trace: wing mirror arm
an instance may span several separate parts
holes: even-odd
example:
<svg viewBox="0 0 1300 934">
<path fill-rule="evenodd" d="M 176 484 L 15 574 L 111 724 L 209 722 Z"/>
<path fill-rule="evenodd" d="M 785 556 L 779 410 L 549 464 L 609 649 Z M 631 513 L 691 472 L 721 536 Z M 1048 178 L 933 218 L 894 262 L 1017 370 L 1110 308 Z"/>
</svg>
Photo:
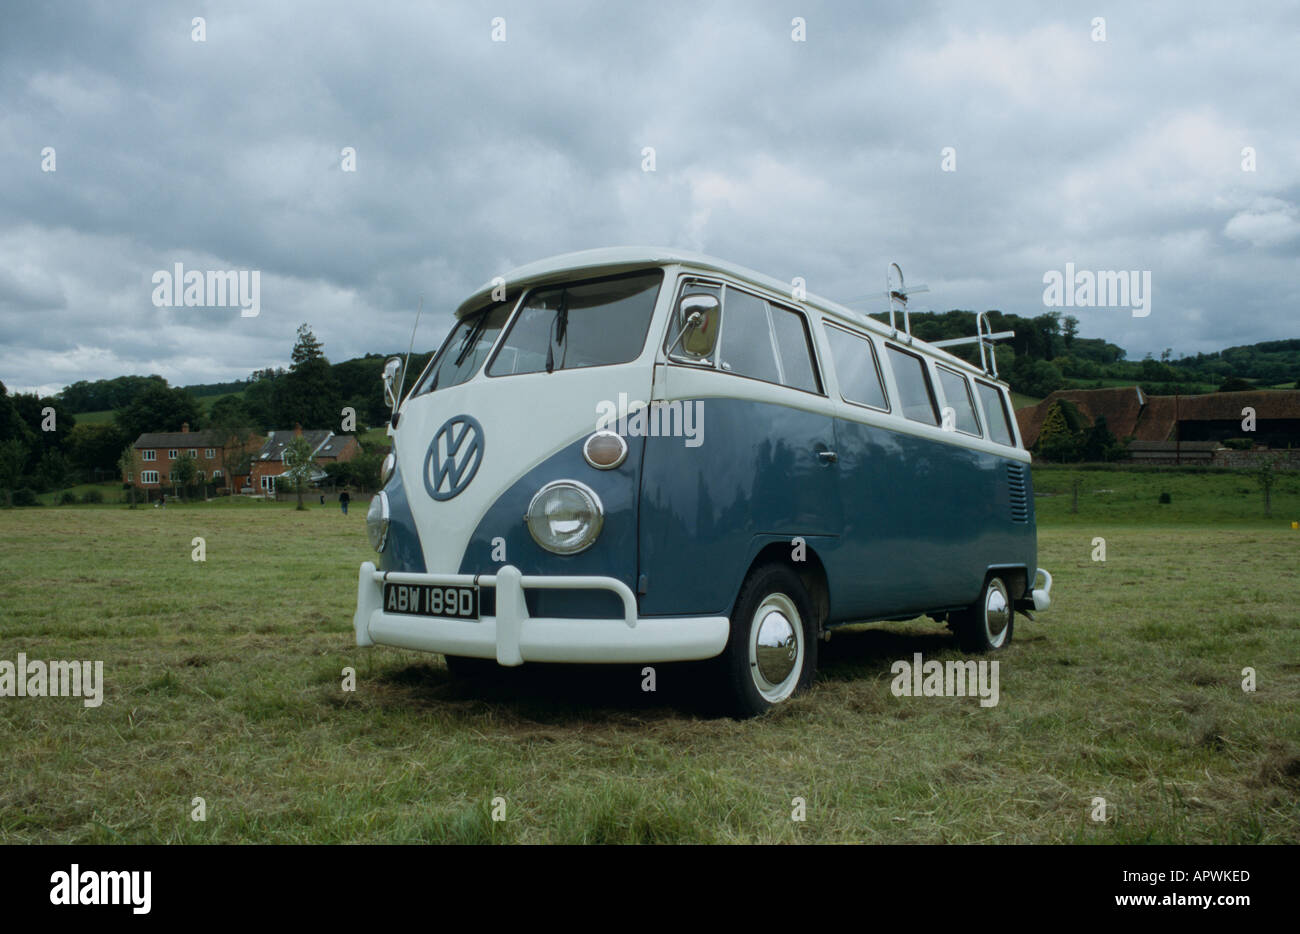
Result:
<svg viewBox="0 0 1300 934">
<path fill-rule="evenodd" d="M 685 323 L 669 346 L 667 352 L 667 356 L 671 357 L 674 350 L 688 331 L 699 324 L 702 319 L 702 314 L 698 311 L 692 311 L 688 317 Z"/>
</svg>

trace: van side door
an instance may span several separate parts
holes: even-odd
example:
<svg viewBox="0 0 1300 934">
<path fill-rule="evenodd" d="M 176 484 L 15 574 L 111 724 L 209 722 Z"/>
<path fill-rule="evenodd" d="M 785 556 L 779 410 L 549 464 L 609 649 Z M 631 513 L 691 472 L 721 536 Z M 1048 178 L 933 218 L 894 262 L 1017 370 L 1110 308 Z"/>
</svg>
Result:
<svg viewBox="0 0 1300 934">
<path fill-rule="evenodd" d="M 682 277 L 676 302 L 709 289 L 721 298 L 722 317 L 715 347 L 672 345 L 684 325 L 677 314 L 670 316 L 665 342 L 666 363 L 657 368 L 655 398 L 666 406 L 681 405 L 694 414 L 697 437 L 647 437 L 640 500 L 640 567 L 646 587 L 640 606 L 645 615 L 729 612 L 749 562 L 763 545 L 805 537 L 809 548 L 816 548 L 815 536 L 838 536 L 841 521 L 832 407 L 827 399 L 807 314 L 746 288 L 696 277 Z"/>
</svg>

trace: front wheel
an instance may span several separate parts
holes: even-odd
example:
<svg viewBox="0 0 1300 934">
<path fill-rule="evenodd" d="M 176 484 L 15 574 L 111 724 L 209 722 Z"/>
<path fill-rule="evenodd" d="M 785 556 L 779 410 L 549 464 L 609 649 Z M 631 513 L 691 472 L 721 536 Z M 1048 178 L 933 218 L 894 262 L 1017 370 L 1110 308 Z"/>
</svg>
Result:
<svg viewBox="0 0 1300 934">
<path fill-rule="evenodd" d="M 952 615 L 952 627 L 964 652 L 981 654 L 1000 649 L 1011 641 L 1014 627 L 1014 611 L 1004 580 L 994 575 L 987 582 L 979 602 L 968 609 Z"/>
<path fill-rule="evenodd" d="M 784 564 L 770 564 L 754 569 L 743 585 L 731 618 L 731 631 L 723 659 L 731 711 L 738 717 L 752 717 L 763 713 L 810 685 L 816 670 L 817 644 L 811 601 L 797 574 Z"/>
</svg>

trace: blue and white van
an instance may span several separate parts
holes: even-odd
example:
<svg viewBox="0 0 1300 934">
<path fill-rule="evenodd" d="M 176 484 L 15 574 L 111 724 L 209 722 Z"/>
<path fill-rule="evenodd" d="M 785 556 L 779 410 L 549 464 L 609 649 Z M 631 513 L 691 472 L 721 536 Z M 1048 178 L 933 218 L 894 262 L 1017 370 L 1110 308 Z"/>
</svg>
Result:
<svg viewBox="0 0 1300 934">
<path fill-rule="evenodd" d="M 948 621 L 966 651 L 995 651 L 1011 641 L 1015 612 L 1048 607 L 1052 577 L 1038 567 L 1030 466 L 1004 385 L 995 374 L 895 328 L 756 272 L 705 256 L 659 249 L 612 248 L 569 254 L 527 265 L 484 285 L 459 307 L 451 334 L 403 398 L 397 357 L 385 366 L 385 387 L 395 408 L 389 432 L 394 447 L 366 520 L 378 561 L 361 564 L 354 626 L 358 645 L 380 644 L 444 654 L 454 671 L 484 662 L 657 663 L 716 658 L 716 678 L 737 715 L 759 714 L 812 682 L 819 643 L 835 625 L 929 615 Z"/>
</svg>

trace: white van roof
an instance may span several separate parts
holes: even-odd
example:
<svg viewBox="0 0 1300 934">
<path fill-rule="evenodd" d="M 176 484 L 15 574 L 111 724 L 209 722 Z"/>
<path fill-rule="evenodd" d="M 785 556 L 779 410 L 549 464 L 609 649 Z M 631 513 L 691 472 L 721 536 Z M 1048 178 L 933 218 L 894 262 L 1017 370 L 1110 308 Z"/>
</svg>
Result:
<svg viewBox="0 0 1300 934">
<path fill-rule="evenodd" d="M 621 246 L 586 250 L 557 255 L 514 268 L 503 276 L 509 290 L 570 279 L 575 272 L 600 272 L 612 274 L 655 266 L 678 265 L 706 272 L 718 273 L 786 295 L 790 293 L 790 284 L 740 265 L 696 252 L 658 247 Z M 814 307 L 831 318 L 838 318 L 889 339 L 893 333 L 889 327 L 864 314 L 809 292 L 803 300 L 794 303 Z M 911 338 L 899 331 L 900 342 L 986 379 L 993 379 L 979 367 L 941 348 L 934 347 L 917 338 Z M 457 318 L 485 304 L 497 283 L 489 280 L 456 308 Z"/>
</svg>

